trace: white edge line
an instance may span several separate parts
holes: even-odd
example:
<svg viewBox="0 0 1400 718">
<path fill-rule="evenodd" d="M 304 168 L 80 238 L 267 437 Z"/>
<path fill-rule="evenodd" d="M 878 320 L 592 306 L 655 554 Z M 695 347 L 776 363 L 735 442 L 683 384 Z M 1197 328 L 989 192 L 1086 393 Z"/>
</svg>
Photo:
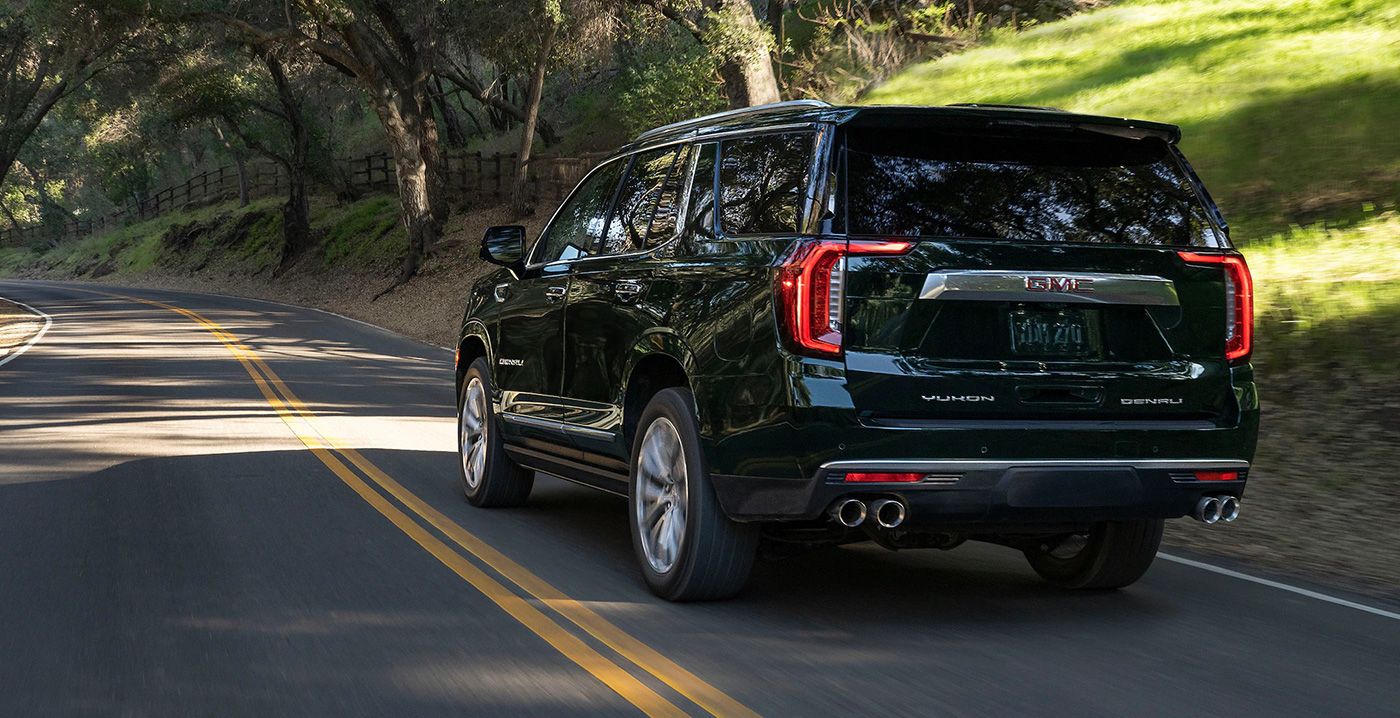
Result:
<svg viewBox="0 0 1400 718">
<path fill-rule="evenodd" d="M 1392 612 L 1279 582 L 1254 576 L 1206 563 L 1159 552 L 1157 557 L 1173 562 L 1235 578 L 1286 591 L 1310 598 L 1400 621 L 1400 613 Z"/>
<path fill-rule="evenodd" d="M 44 319 L 44 326 L 40 331 L 25 344 L 2 359 L 0 359 L 0 367 L 17 358 L 38 342 L 50 328 L 52 324 L 52 320 L 50 316 L 42 312 L 27 304 L 13 300 L 1 296 L 0 299 L 22 307 L 32 313 Z"/>
</svg>

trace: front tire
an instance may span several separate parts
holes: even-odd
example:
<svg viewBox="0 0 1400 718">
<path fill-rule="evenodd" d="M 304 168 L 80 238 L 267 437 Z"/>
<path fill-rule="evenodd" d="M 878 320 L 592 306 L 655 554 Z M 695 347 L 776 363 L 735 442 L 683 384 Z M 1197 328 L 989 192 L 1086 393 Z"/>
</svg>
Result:
<svg viewBox="0 0 1400 718">
<path fill-rule="evenodd" d="M 1070 589 L 1114 589 L 1128 586 L 1143 576 L 1154 560 L 1163 536 L 1164 519 L 1103 522 L 1086 533 L 1072 535 L 1025 550 L 1025 556 L 1034 570 L 1049 583 Z"/>
<path fill-rule="evenodd" d="M 656 595 L 672 602 L 729 598 L 739 592 L 747 582 L 757 551 L 759 533 L 756 525 L 733 522 L 723 512 L 712 487 L 701 450 L 693 397 L 688 389 L 669 388 L 656 394 L 640 418 L 632 450 L 629 498 L 630 525 L 634 548 L 647 584 Z"/>
<path fill-rule="evenodd" d="M 472 363 L 463 379 L 462 394 L 459 398 L 458 436 L 459 440 L 459 469 L 465 498 L 474 505 L 485 508 L 518 506 L 525 503 L 533 486 L 534 473 L 517 465 L 506 455 L 490 396 L 490 379 L 488 362 L 483 356 Z"/>
</svg>

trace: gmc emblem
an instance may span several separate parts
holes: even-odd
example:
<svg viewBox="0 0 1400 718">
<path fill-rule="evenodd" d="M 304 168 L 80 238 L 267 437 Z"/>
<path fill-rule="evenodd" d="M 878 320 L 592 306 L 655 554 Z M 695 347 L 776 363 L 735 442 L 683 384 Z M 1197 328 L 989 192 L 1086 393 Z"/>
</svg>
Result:
<svg viewBox="0 0 1400 718">
<path fill-rule="evenodd" d="M 1028 276 L 1025 280 L 1026 291 L 1073 293 L 1090 293 L 1094 291 L 1092 287 L 1093 279 L 1087 278 L 1055 277 L 1045 276 Z"/>
</svg>

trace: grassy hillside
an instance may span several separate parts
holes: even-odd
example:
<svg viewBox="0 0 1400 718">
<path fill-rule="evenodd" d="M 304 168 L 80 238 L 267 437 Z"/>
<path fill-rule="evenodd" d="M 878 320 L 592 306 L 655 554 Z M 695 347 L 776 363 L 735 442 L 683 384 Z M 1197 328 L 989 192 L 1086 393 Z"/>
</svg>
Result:
<svg viewBox="0 0 1400 718">
<path fill-rule="evenodd" d="M 1235 226 L 1237 239 L 1250 240 L 1287 230 L 1290 224 L 1358 219 L 1366 202 L 1383 208 L 1400 197 L 1400 133 L 1394 130 L 1400 111 L 1400 3 L 1387 0 L 1131 0 L 1018 34 L 998 34 L 982 47 L 910 68 L 873 92 L 866 100 L 873 103 L 941 104 L 973 101 L 1054 106 L 1068 110 L 1169 121 L 1183 126 L 1183 146 Z"/>
</svg>

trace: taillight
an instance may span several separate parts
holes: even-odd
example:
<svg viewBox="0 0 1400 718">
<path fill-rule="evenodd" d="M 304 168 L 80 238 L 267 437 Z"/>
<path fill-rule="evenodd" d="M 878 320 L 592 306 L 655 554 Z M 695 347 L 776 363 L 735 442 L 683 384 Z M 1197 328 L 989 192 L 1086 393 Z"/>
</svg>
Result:
<svg viewBox="0 0 1400 718">
<path fill-rule="evenodd" d="M 1252 277 L 1243 257 L 1236 255 L 1220 255 L 1179 252 L 1179 256 L 1187 263 L 1221 265 L 1225 272 L 1226 295 L 1225 300 L 1227 321 L 1226 334 L 1226 359 L 1231 362 L 1243 361 L 1249 357 L 1252 351 L 1253 315 L 1253 294 Z"/>
<path fill-rule="evenodd" d="M 775 289 L 778 313 L 790 349 L 801 354 L 824 357 L 839 357 L 842 348 L 843 296 L 846 258 L 850 256 L 900 254 L 907 252 L 914 244 L 908 241 L 830 240 L 802 240 L 795 244 L 778 271 L 778 280 Z"/>
</svg>

